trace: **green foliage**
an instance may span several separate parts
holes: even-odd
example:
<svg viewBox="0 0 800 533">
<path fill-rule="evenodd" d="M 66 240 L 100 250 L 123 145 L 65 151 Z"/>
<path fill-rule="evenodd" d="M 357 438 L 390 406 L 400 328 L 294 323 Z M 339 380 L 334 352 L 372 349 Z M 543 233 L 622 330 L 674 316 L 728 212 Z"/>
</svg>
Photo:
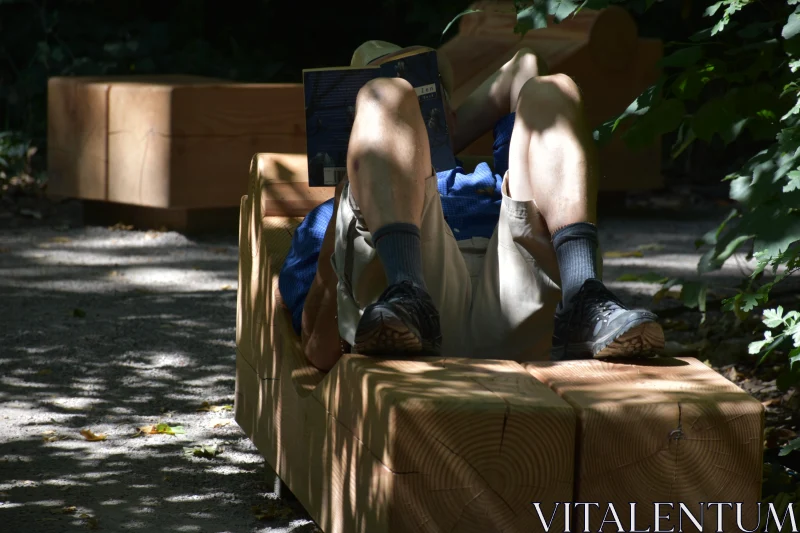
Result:
<svg viewBox="0 0 800 533">
<path fill-rule="evenodd" d="M 619 133 L 632 148 L 651 145 L 660 135 L 671 134 L 676 138 L 670 154 L 674 159 L 697 141 L 719 148 L 746 139 L 754 149 L 750 160 L 725 178 L 736 206 L 715 230 L 697 240 L 698 247 L 708 247 L 697 267 L 701 274 L 721 268 L 730 257 L 741 249 L 757 261 L 757 269 L 744 281 L 737 295 L 724 301 L 724 307 L 741 319 L 757 308 L 768 304 L 773 287 L 800 268 L 800 48 L 800 0 L 720 0 L 704 10 L 708 26 L 692 35 L 687 42 L 670 43 L 662 62 L 663 75 L 622 113 L 605 123 L 593 133 L 600 144 Z M 800 312 L 779 307 L 763 309 L 764 338 L 750 344 L 749 352 L 762 360 L 788 345 L 788 360 L 779 384 L 786 387 L 800 383 L 800 321 Z M 547 25 L 547 14 L 559 22 L 585 7 L 604 8 L 613 0 L 587 0 L 582 3 L 553 0 L 534 0 L 526 2 L 515 1 L 519 18 L 515 31 L 521 33 Z M 708 284 L 671 279 L 663 281 L 662 296 L 672 287 L 682 285 L 680 298 L 686 305 L 704 312 Z M 624 7 L 642 7 L 642 1 L 627 0 Z M 645 10 L 654 4 L 653 0 L 644 0 Z M 800 446 L 796 441 L 784 453 Z M 647 281 L 657 280 L 657 275 L 649 275 Z"/>
</svg>

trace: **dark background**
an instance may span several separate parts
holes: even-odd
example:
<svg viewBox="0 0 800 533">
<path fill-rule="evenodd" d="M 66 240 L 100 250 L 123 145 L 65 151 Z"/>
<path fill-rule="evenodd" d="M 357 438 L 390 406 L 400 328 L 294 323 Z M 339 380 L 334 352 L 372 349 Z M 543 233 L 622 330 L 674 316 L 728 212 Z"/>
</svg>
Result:
<svg viewBox="0 0 800 533">
<path fill-rule="evenodd" d="M 346 0 L 326 2 L 267 0 L 0 0 L 0 131 L 13 131 L 22 143 L 14 146 L 34 146 L 33 170 L 44 170 L 46 155 L 46 83 L 49 76 L 182 73 L 253 82 L 300 82 L 302 68 L 348 64 L 353 50 L 366 39 L 383 39 L 403 45 L 420 44 L 436 47 L 443 42 L 442 32 L 455 15 L 469 6 L 470 0 Z M 635 15 L 642 35 L 672 41 L 682 40 L 707 23 L 702 16 L 708 2 L 694 3 L 689 0 L 665 0 L 644 13 L 645 0 L 625 0 L 620 3 Z M 720 173 L 707 170 L 717 167 L 717 156 L 702 155 L 700 164 L 667 164 L 702 181 L 717 181 Z M 689 153 L 684 158 L 698 160 L 697 155 Z M 445 40 L 458 30 L 455 24 Z"/>
</svg>

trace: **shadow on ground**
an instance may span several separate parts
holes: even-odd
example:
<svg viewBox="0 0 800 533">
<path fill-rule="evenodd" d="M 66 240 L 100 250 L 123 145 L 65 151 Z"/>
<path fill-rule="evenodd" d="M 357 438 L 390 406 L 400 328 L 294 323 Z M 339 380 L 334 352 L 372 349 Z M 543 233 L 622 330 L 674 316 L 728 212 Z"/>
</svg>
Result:
<svg viewBox="0 0 800 533">
<path fill-rule="evenodd" d="M 294 503 L 276 500 L 270 484 L 264 482 L 263 460 L 232 419 L 231 411 L 198 412 L 204 401 L 216 406 L 232 405 L 234 394 L 237 240 L 235 235 L 190 239 L 175 233 L 118 231 L 102 228 L 55 229 L 40 224 L 36 227 L 0 228 L 0 529 L 9 532 L 54 532 L 101 528 L 105 531 L 191 532 L 248 531 L 271 532 L 311 532 L 314 526 Z M 693 277 L 699 255 L 692 244 L 697 237 L 715 226 L 716 221 L 601 220 L 602 244 L 605 251 L 648 250 L 639 257 L 606 259 L 605 278 L 630 303 L 648 306 L 658 285 L 612 281 L 627 273 L 659 272 L 672 277 Z M 185 428 L 185 436 L 158 435 L 133 437 L 138 427 L 161 422 Z M 185 456 L 182 448 L 202 444 L 216 444 L 225 450 L 213 460 Z M 733 262 L 713 279 L 722 287 L 735 285 L 745 264 Z M 79 433 L 84 428 L 107 435 L 107 440 L 89 443 Z"/>
<path fill-rule="evenodd" d="M 235 423 L 230 410 L 198 411 L 203 405 L 231 406 L 234 398 L 236 280 L 237 264 L 236 236 L 221 237 L 210 243 L 176 234 L 114 231 L 100 228 L 83 228 L 61 231 L 40 227 L 0 231 L 0 521 L 3 532 L 46 532 L 100 529 L 105 531 L 192 532 L 230 531 L 311 532 L 313 525 L 295 503 L 276 500 L 264 478 L 263 460 Z M 139 427 L 163 422 L 184 428 L 186 434 L 133 436 Z M 213 459 L 184 456 L 184 447 L 213 443 L 225 450 Z M 82 428 L 108 436 L 105 441 L 89 442 L 80 435 Z"/>
</svg>

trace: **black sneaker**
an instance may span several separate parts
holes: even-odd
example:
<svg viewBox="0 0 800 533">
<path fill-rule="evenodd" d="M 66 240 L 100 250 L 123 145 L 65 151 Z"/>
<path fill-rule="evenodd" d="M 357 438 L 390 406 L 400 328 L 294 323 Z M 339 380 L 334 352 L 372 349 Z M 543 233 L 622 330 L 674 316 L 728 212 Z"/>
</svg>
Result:
<svg viewBox="0 0 800 533">
<path fill-rule="evenodd" d="M 560 304 L 556 314 L 551 359 L 556 360 L 592 358 L 599 359 L 613 357 L 649 357 L 655 355 L 655 351 L 663 348 L 665 343 L 663 330 L 657 321 L 657 317 L 654 313 L 644 310 L 631 310 L 624 306 L 618 298 L 598 279 L 588 279 L 577 293 L 571 298 L 569 309 L 563 310 Z"/>
<path fill-rule="evenodd" d="M 367 355 L 377 355 L 386 356 L 411 354 L 436 356 L 440 354 L 441 342 L 441 333 L 439 315 L 431 297 L 425 290 L 409 281 L 404 281 L 388 287 L 375 303 L 366 307 L 357 326 L 352 352 Z"/>
</svg>

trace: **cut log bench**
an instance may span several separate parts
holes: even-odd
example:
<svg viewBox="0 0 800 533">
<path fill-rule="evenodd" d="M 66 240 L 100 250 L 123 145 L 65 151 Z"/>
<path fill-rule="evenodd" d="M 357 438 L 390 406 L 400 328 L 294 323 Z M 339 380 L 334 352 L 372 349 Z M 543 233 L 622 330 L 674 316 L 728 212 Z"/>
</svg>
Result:
<svg viewBox="0 0 800 533">
<path fill-rule="evenodd" d="M 246 162 L 257 152 L 305 154 L 306 140 L 302 84 L 250 84 L 193 76 L 132 76 L 124 77 L 51 77 L 48 86 L 48 194 L 84 200 L 87 223 L 131 223 L 138 227 L 160 227 L 181 230 L 235 227 L 240 197 L 246 193 Z M 514 34 L 513 2 L 500 1 L 472 6 L 485 11 L 460 18 L 459 33 L 440 48 L 453 64 L 455 78 L 454 101 L 456 105 L 523 46 L 533 48 L 548 64 L 551 71 L 572 75 L 582 90 L 589 126 L 593 128 L 620 112 L 657 78 L 662 43 L 637 37 L 636 25 L 628 14 L 617 7 L 595 12 L 584 10 L 576 17 L 554 27 L 529 32 L 523 39 Z M 600 150 L 601 191 L 659 188 L 663 183 L 660 173 L 660 145 L 633 153 L 618 138 Z M 468 170 L 492 155 L 492 141 L 490 133 L 472 144 L 460 156 Z M 304 216 L 308 210 L 288 208 L 283 215 Z"/>
<path fill-rule="evenodd" d="M 502 361 L 503 354 L 486 354 L 486 359 L 448 359 L 384 360 L 348 353 L 326 374 L 307 364 L 279 294 L 277 278 L 300 217 L 275 216 L 284 204 L 302 210 L 317 205 L 316 189 L 308 189 L 304 155 L 258 154 L 252 160 L 248 194 L 241 199 L 235 418 L 277 474 L 326 533 L 440 532 L 479 533 L 544 531 L 532 502 L 539 502 L 548 522 L 556 503 L 561 503 L 549 531 L 565 531 L 564 502 L 599 502 L 590 517 L 591 531 L 618 531 L 612 521 L 601 525 L 606 504 L 613 503 L 627 529 L 630 518 L 629 502 L 637 502 L 635 528 L 655 530 L 652 502 L 684 503 L 696 517 L 699 502 L 745 502 L 747 528 L 761 492 L 763 408 L 759 402 L 708 367 L 691 358 L 658 358 L 633 364 L 594 361 L 552 362 L 541 360 L 545 355 L 532 353 L 530 363 Z M 583 511 L 570 510 L 571 531 L 581 531 Z M 716 526 L 716 509 L 706 510 L 705 523 Z M 663 531 L 676 522 L 677 512 L 666 510 L 673 520 L 660 522 Z M 733 525 L 736 516 L 726 509 L 726 522 Z M 684 531 L 694 531 L 690 522 L 683 520 Z"/>
</svg>

